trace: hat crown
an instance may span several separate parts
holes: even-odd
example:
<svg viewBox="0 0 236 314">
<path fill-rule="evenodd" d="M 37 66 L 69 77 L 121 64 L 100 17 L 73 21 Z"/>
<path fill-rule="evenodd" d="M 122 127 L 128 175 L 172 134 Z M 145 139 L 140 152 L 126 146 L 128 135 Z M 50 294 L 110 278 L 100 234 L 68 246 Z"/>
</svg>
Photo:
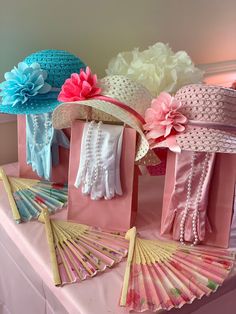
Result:
<svg viewBox="0 0 236 314">
<path fill-rule="evenodd" d="M 129 106 L 139 113 L 139 114 L 143 116 L 147 108 L 150 107 L 152 96 L 148 90 L 144 86 L 137 82 L 132 80 L 125 76 L 121 75 L 116 75 L 112 76 L 107 76 L 100 80 L 100 85 L 102 89 L 102 94 L 109 97 L 116 99 L 121 102 Z"/>
<path fill-rule="evenodd" d="M 72 73 L 80 72 L 80 68 L 85 68 L 86 66 L 81 60 L 81 59 L 73 54 L 63 50 L 43 50 L 34 53 L 28 56 L 23 61 L 29 65 L 33 63 L 38 63 L 43 70 L 46 70 L 48 75 L 46 81 L 48 83 L 53 87 L 60 88 L 63 84 L 67 78 L 69 78 Z"/>
<path fill-rule="evenodd" d="M 207 122 L 223 123 L 227 125 L 236 125 L 236 90 L 221 87 L 217 86 L 212 86 L 200 84 L 193 84 L 182 87 L 176 94 L 175 98 L 182 102 L 182 106 L 180 111 L 190 120 L 202 121 Z"/>
</svg>

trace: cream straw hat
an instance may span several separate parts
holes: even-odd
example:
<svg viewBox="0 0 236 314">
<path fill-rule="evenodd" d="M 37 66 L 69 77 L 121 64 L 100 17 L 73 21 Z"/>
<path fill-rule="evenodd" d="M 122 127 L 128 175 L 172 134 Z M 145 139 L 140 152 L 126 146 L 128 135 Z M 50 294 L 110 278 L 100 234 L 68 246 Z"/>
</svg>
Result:
<svg viewBox="0 0 236 314">
<path fill-rule="evenodd" d="M 117 75 L 113 76 L 108 76 L 100 80 L 98 85 L 96 75 L 92 75 L 88 67 L 85 72 L 81 70 L 80 74 L 75 73 L 71 75 L 71 78 L 66 80 L 59 95 L 59 100 L 64 102 L 56 108 L 53 114 L 53 126 L 57 129 L 61 129 L 71 127 L 73 120 L 85 120 L 87 119 L 113 123 L 121 122 L 136 130 L 140 136 L 138 141 L 135 161 L 141 164 L 148 165 L 158 164 L 159 160 L 153 151 L 149 150 L 149 144 L 144 133 L 143 126 L 145 122 L 143 117 L 146 110 L 150 105 L 152 97 L 148 90 L 140 84 L 124 76 Z"/>
</svg>

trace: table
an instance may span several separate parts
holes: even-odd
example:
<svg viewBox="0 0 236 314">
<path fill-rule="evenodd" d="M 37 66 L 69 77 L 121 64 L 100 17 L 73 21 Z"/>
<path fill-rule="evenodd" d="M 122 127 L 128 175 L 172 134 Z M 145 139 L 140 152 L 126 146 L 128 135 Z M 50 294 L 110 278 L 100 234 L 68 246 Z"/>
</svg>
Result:
<svg viewBox="0 0 236 314">
<path fill-rule="evenodd" d="M 0 314 L 54 314 L 117 314 L 128 313 L 125 309 L 119 307 L 118 303 L 125 266 L 125 261 L 109 270 L 83 282 L 56 288 L 52 282 L 52 276 L 50 266 L 50 259 L 43 225 L 36 221 L 18 225 L 12 220 L 11 213 L 6 194 L 4 192 L 2 184 L 0 184 Z M 145 177 L 141 178 L 140 187 L 139 213 L 136 224 L 141 235 L 150 238 L 160 237 L 159 232 L 160 225 L 161 203 L 163 187 L 163 177 Z M 168 313 L 190 314 L 188 313 L 201 314 L 211 313 L 218 314 L 235 314 L 236 302 L 236 268 L 225 283 L 216 293 L 185 306 L 179 310 L 172 310 Z M 17 175 L 17 164 L 11 164 L 4 167 L 8 175 Z M 236 245 L 236 220 L 232 234 L 232 244 Z M 56 215 L 61 218 L 66 217 L 66 209 Z"/>
</svg>

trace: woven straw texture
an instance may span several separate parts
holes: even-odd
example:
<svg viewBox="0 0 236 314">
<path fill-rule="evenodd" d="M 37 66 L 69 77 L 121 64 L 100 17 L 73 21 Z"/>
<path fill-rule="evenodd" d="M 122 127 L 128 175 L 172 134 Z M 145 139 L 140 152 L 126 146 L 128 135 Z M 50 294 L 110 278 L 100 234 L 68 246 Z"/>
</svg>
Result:
<svg viewBox="0 0 236 314">
<path fill-rule="evenodd" d="M 199 84 L 184 86 L 177 92 L 175 97 L 182 102 L 181 112 L 188 118 L 189 122 L 184 133 L 177 135 L 177 142 L 182 150 L 187 150 L 205 152 L 236 153 L 236 91 L 232 89 L 224 88 L 216 86 L 210 86 Z M 201 125 L 202 122 L 205 125 Z"/>
<path fill-rule="evenodd" d="M 78 57 L 66 51 L 60 50 L 44 50 L 33 53 L 26 58 L 22 61 L 30 65 L 33 63 L 38 63 L 42 69 L 47 71 L 48 76 L 46 80 L 52 87 L 57 88 L 61 88 L 65 80 L 70 77 L 71 74 L 77 72 L 79 73 L 82 68 L 84 69 L 86 66 Z M 37 114 L 49 112 L 53 111 L 59 104 L 57 97 L 50 99 L 43 99 L 46 97 L 39 97 L 37 95 L 29 100 L 23 105 L 15 105 L 14 107 L 11 105 L 4 105 L 0 106 L 0 111 L 4 113 L 15 114 Z"/>
<path fill-rule="evenodd" d="M 121 108 L 107 101 L 103 101 L 94 99 L 90 99 L 92 100 L 70 102 L 68 103 L 64 103 L 58 106 L 53 113 L 53 124 L 54 128 L 59 129 L 70 127 L 73 121 L 79 119 L 83 120 L 88 119 L 106 122 L 121 122 L 126 124 L 136 130 L 141 135 L 137 145 L 136 162 L 146 156 L 149 150 L 149 145 L 144 134 L 141 122 L 135 116 Z M 152 97 L 148 90 L 140 84 L 124 76 L 114 75 L 116 76 L 108 76 L 102 79 L 100 83 L 102 90 L 102 94 L 118 100 L 136 110 L 139 114 L 143 116 L 145 111 L 151 104 Z M 154 153 L 149 153 L 149 164 L 156 164 L 158 160 Z M 147 163 L 147 160 L 143 159 L 143 163 Z"/>
</svg>

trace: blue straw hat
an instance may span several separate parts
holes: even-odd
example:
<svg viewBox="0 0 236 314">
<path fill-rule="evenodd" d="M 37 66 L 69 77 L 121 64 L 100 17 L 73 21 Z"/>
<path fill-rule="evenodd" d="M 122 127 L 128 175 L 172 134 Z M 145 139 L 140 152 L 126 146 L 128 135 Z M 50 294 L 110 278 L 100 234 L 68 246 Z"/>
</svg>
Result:
<svg viewBox="0 0 236 314">
<path fill-rule="evenodd" d="M 32 54 L 27 57 L 21 62 L 10 72 L 5 73 L 5 81 L 0 84 L 0 97 L 2 98 L 0 102 L 0 112 L 11 114 L 39 114 L 53 111 L 60 103 L 57 99 L 61 87 L 67 78 L 69 78 L 72 73 L 79 73 L 81 69 L 85 69 L 86 65 L 80 60 L 80 58 L 66 51 L 58 50 L 43 50 Z"/>
</svg>

